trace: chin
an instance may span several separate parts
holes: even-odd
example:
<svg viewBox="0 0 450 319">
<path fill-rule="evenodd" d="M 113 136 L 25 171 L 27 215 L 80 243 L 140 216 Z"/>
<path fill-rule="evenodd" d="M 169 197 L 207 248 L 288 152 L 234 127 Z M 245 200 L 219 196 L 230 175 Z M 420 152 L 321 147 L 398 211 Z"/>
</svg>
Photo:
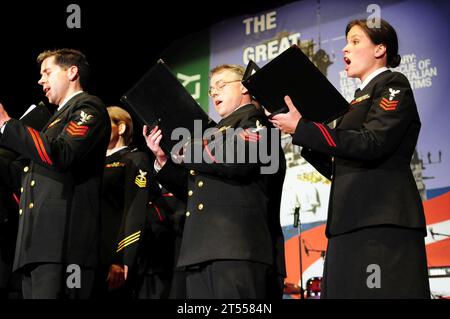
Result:
<svg viewBox="0 0 450 319">
<path fill-rule="evenodd" d="M 224 117 L 224 111 L 222 110 L 216 109 L 217 114 L 221 117 Z"/>
<path fill-rule="evenodd" d="M 347 70 L 346 73 L 347 73 L 347 77 L 351 78 L 355 77 L 355 75 L 353 71 L 349 70 Z"/>
<path fill-rule="evenodd" d="M 55 101 L 55 99 L 50 96 L 47 98 L 49 103 L 51 104 L 55 104 L 56 106 Z"/>
</svg>

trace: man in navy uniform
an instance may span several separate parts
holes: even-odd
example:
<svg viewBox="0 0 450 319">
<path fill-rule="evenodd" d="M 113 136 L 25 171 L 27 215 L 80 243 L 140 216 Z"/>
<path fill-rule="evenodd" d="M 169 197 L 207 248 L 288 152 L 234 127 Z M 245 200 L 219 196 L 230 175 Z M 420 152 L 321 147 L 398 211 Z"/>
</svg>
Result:
<svg viewBox="0 0 450 319">
<path fill-rule="evenodd" d="M 188 145 L 181 165 L 176 164 L 166 156 L 159 145 L 163 133 L 158 129 L 154 129 L 146 138 L 147 144 L 156 157 L 155 168 L 158 172 L 157 177 L 161 184 L 179 198 L 187 203 L 186 217 L 178 265 L 186 267 L 186 282 L 187 298 L 281 298 L 285 273 L 284 254 L 284 242 L 280 224 L 279 213 L 282 188 L 285 172 L 285 159 L 278 140 L 270 141 L 270 125 L 262 110 L 252 103 L 252 99 L 247 90 L 241 83 L 244 72 L 242 67 L 235 65 L 221 65 L 211 71 L 211 86 L 209 92 L 215 107 L 222 120 L 216 125 L 214 133 L 198 142 L 195 138 Z M 278 169 L 268 174 L 262 174 L 263 161 L 256 154 L 266 144 L 269 148 L 269 152 L 278 164 Z M 201 153 L 207 156 L 199 161 L 187 161 L 189 151 L 196 145 L 201 145 Z M 220 154 L 230 154 L 234 155 L 231 161 L 220 159 Z M 252 155 L 258 157 L 256 161 L 249 160 Z M 243 161 L 235 160 L 242 157 Z"/>
<path fill-rule="evenodd" d="M 89 76 L 89 66 L 84 55 L 80 51 L 69 49 L 60 49 L 41 53 L 37 60 L 41 67 L 41 77 L 38 83 L 43 86 L 43 90 L 50 103 L 57 105 L 58 109 L 41 131 L 37 131 L 10 117 L 0 103 L 0 144 L 12 149 L 31 162 L 28 166 L 23 167 L 22 190 L 19 207 L 19 224 L 14 265 L 14 270 L 19 270 L 23 274 L 22 287 L 24 298 L 89 298 L 91 291 L 98 259 L 99 209 L 100 186 L 103 170 L 104 157 L 110 136 L 110 123 L 106 109 L 100 99 L 83 91 Z"/>
<path fill-rule="evenodd" d="M 22 171 L 16 167 L 22 162 L 17 160 L 19 154 L 0 146 L 0 181 L 0 298 L 17 298 L 21 296 L 21 275 L 12 271 L 18 226 L 19 211 L 18 204 L 19 204 L 21 176 L 17 171 Z M 46 105 L 42 101 L 36 105 L 32 105 L 20 119 L 21 123 L 40 131 L 50 118 L 51 114 Z"/>
</svg>

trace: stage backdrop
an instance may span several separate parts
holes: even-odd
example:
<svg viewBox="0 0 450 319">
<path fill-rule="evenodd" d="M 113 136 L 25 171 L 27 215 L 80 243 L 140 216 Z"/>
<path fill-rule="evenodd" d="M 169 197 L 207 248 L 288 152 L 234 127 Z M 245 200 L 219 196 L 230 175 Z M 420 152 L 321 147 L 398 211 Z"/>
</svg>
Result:
<svg viewBox="0 0 450 319">
<path fill-rule="evenodd" d="M 250 59 L 262 66 L 293 44 L 299 45 L 302 49 L 349 102 L 359 81 L 347 78 L 344 70 L 342 49 L 345 45 L 345 27 L 348 21 L 357 18 L 367 18 L 375 12 L 370 1 L 303 0 L 255 14 L 235 17 L 217 24 L 207 30 L 178 41 L 164 53 L 163 57 L 189 91 L 214 120 L 219 119 L 207 95 L 209 69 L 223 63 L 247 64 Z M 396 70 L 406 75 L 411 82 L 422 122 L 422 127 L 416 151 L 411 164 L 424 203 L 428 229 L 434 233 L 450 234 L 450 128 L 447 122 L 450 118 L 449 97 L 449 24 L 448 20 L 449 4 L 445 1 L 383 1 L 377 2 L 380 16 L 390 22 L 398 32 L 402 63 Z M 292 145 L 290 136 L 283 136 L 282 141 L 288 165 L 280 214 L 286 242 L 288 283 L 300 284 L 300 271 L 305 285 L 308 279 L 322 276 L 323 265 L 326 248 L 325 228 L 330 182 L 322 176 L 300 156 L 300 148 Z M 430 231 L 426 239 L 431 288 L 435 296 L 450 296 L 450 238 L 442 235 L 432 235 Z M 295 207 L 300 207 L 301 230 L 293 227 L 293 215 Z M 292 294 L 285 297 L 299 298 Z"/>
</svg>

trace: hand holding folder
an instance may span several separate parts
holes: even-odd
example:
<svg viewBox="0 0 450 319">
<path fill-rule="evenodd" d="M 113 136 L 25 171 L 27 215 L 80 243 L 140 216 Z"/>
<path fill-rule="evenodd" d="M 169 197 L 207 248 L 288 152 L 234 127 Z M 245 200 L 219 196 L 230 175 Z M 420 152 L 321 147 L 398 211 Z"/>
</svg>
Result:
<svg viewBox="0 0 450 319">
<path fill-rule="evenodd" d="M 253 61 L 249 62 L 242 82 L 254 99 L 260 103 L 272 116 L 276 114 L 288 112 L 288 110 L 285 100 L 285 96 L 289 96 L 295 106 L 303 117 L 308 120 L 323 123 L 328 123 L 339 117 L 348 111 L 349 104 L 329 81 L 301 50 L 297 45 L 293 45 L 281 54 L 260 69 Z"/>
<path fill-rule="evenodd" d="M 49 120 L 52 114 L 44 102 L 40 101 L 37 105 L 34 104 L 29 107 L 25 113 L 21 116 L 20 121 L 26 125 L 31 127 L 38 131 L 42 130 Z"/>
<path fill-rule="evenodd" d="M 269 121 L 277 128 L 281 130 L 284 133 L 290 134 L 294 134 L 299 121 L 303 117 L 301 115 L 289 96 L 285 96 L 285 102 L 288 108 L 288 112 L 286 113 L 269 114 L 265 113 L 269 116 Z"/>
<path fill-rule="evenodd" d="M 51 112 L 47 106 L 44 102 L 40 102 L 36 105 L 34 104 L 29 107 L 25 113 L 21 116 L 19 120 L 25 125 L 30 127 L 38 131 L 41 131 L 49 120 L 51 116 Z M 0 146 L 0 151 L 2 154 L 1 156 L 5 158 L 7 152 L 14 154 L 11 160 L 16 158 L 18 155 L 14 152 L 6 149 L 2 146 Z"/>
<path fill-rule="evenodd" d="M 174 130 L 178 128 L 185 128 L 193 134 L 195 119 L 201 122 L 203 131 L 215 124 L 208 116 L 178 80 L 163 61 L 159 60 L 126 94 L 122 96 L 121 101 L 128 105 L 141 122 L 146 125 L 150 130 L 157 125 L 162 130 L 163 136 L 161 142 L 161 146 L 165 153 L 169 154 L 173 148 L 179 141 L 171 139 L 171 135 Z"/>
</svg>

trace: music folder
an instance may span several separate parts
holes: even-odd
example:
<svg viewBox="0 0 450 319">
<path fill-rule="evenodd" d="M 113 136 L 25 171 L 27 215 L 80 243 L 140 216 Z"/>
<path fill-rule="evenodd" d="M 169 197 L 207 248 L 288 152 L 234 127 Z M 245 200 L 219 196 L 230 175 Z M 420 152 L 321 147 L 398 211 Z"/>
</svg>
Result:
<svg viewBox="0 0 450 319">
<path fill-rule="evenodd" d="M 38 131 L 42 130 L 49 120 L 52 114 L 48 107 L 45 103 L 41 101 L 37 105 L 35 104 L 31 105 L 23 115 L 19 119 L 22 123 L 33 128 Z"/>
<path fill-rule="evenodd" d="M 254 99 L 257 101 L 273 115 L 289 111 L 283 98 L 288 94 L 303 117 L 308 120 L 323 123 L 328 123 L 339 117 L 348 111 L 350 105 L 339 92 L 301 50 L 297 45 L 293 45 L 264 66 L 260 68 L 251 60 L 248 64 L 242 82 Z"/>
<path fill-rule="evenodd" d="M 121 101 L 130 107 L 142 124 L 147 125 L 150 129 L 157 125 L 162 130 L 163 138 L 160 145 L 165 153 L 169 154 L 172 149 L 181 140 L 171 140 L 172 131 L 180 127 L 188 129 L 192 135 L 194 131 L 194 121 L 200 119 L 203 131 L 209 127 L 215 125 L 214 123 L 190 94 L 178 80 L 161 58 L 128 92 L 121 97 Z"/>
<path fill-rule="evenodd" d="M 48 107 L 45 103 L 41 101 L 37 104 L 32 104 L 24 113 L 19 119 L 23 124 L 32 128 L 40 132 L 48 122 L 52 114 Z M 0 150 L 1 156 L 5 159 L 7 158 L 7 154 L 11 154 L 9 160 L 15 159 L 18 155 L 13 151 L 8 149 L 3 146 L 0 146 Z"/>
</svg>

